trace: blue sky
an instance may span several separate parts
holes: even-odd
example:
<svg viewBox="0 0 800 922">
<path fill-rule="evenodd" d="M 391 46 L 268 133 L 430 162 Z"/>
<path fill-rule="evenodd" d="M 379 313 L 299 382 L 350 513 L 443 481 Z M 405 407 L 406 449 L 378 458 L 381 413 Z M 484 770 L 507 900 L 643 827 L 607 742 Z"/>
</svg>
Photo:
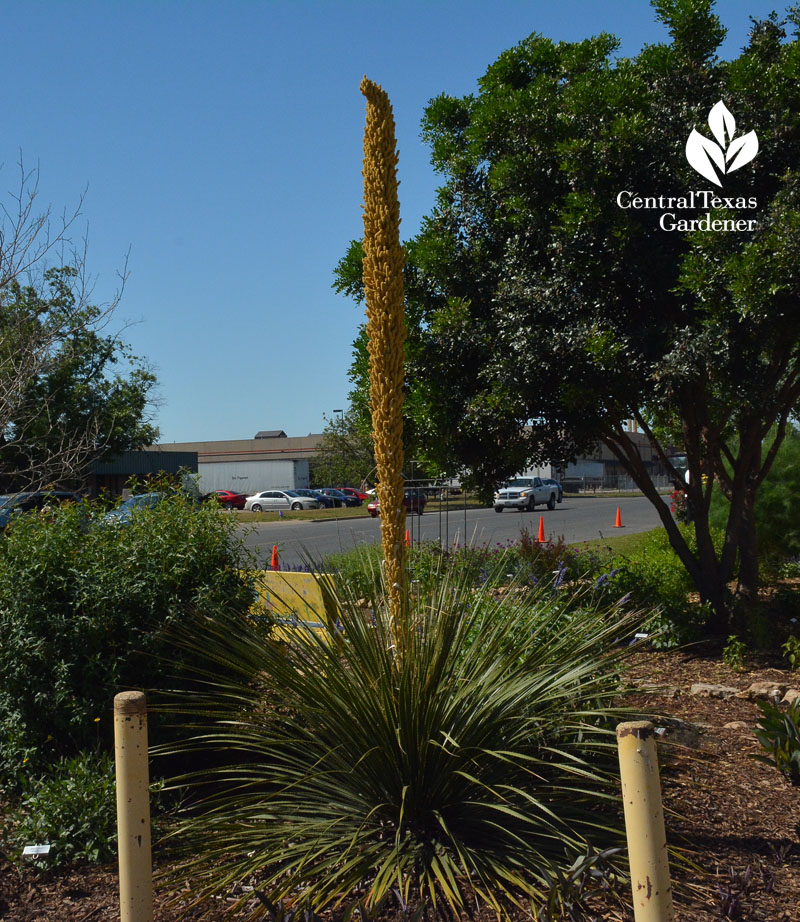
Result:
<svg viewBox="0 0 800 922">
<path fill-rule="evenodd" d="M 394 105 L 398 139 L 402 234 L 411 237 L 430 208 L 437 183 L 418 130 L 426 101 L 440 93 L 467 94 L 499 53 L 535 31 L 557 40 L 577 40 L 604 30 L 619 36 L 623 56 L 668 37 L 646 0 L 493 0 L 260 0 L 47 0 L 7 0 L 3 5 L 3 127 L 0 133 L 0 195 L 16 189 L 18 159 L 40 170 L 40 206 L 70 210 L 86 190 L 76 236 L 89 235 L 87 267 L 96 280 L 95 300 L 108 301 L 127 253 L 129 276 L 115 322 L 138 354 L 150 360 L 160 380 L 157 420 L 163 442 L 249 438 L 258 430 L 283 428 L 290 436 L 322 431 L 326 417 L 347 405 L 347 369 L 362 310 L 331 290 L 332 273 L 349 240 L 361 236 L 361 149 L 365 104 L 358 88 L 363 74 L 384 85 Z M 750 17 L 786 8 L 779 0 L 720 0 L 717 9 L 729 31 L 723 54 L 735 56 L 746 40 Z"/>
</svg>

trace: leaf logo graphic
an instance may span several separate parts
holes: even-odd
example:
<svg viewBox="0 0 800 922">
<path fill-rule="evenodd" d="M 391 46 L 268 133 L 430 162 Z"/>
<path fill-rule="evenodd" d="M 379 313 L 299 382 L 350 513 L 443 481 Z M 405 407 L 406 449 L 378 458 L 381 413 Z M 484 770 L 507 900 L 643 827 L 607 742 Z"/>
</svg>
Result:
<svg viewBox="0 0 800 922">
<path fill-rule="evenodd" d="M 726 175 L 749 163 L 758 154 L 759 144 L 754 130 L 735 139 L 736 125 L 734 117 L 721 100 L 714 105 L 709 114 L 708 124 L 716 141 L 707 138 L 693 128 L 686 145 L 686 156 L 690 165 L 705 178 L 721 187 L 719 174 Z"/>
</svg>

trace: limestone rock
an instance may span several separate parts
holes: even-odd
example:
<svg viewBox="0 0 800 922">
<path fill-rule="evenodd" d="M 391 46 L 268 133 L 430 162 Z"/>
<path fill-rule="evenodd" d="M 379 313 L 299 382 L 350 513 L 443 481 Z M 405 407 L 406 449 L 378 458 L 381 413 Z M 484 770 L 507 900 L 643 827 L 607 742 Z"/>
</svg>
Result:
<svg viewBox="0 0 800 922">
<path fill-rule="evenodd" d="M 785 693 L 782 699 L 783 704 L 791 705 L 800 698 L 800 689 L 796 688 L 788 688 Z"/>
<path fill-rule="evenodd" d="M 690 689 L 690 694 L 700 697 L 707 697 L 724 699 L 735 696 L 739 693 L 739 688 L 715 684 L 703 683 L 694 683 Z"/>
<path fill-rule="evenodd" d="M 768 680 L 752 683 L 747 690 L 739 693 L 738 697 L 745 698 L 752 700 L 764 700 L 779 701 L 784 695 L 787 689 L 787 684 Z"/>
<path fill-rule="evenodd" d="M 680 696 L 681 692 L 680 688 L 670 685 L 659 685 L 647 682 L 634 682 L 634 686 L 649 694 L 673 699 Z"/>
<path fill-rule="evenodd" d="M 688 721 L 670 717 L 663 717 L 658 720 L 659 726 L 656 731 L 659 738 L 670 743 L 692 749 L 700 749 L 702 744 L 701 740 L 702 732 L 701 727 Z"/>
</svg>

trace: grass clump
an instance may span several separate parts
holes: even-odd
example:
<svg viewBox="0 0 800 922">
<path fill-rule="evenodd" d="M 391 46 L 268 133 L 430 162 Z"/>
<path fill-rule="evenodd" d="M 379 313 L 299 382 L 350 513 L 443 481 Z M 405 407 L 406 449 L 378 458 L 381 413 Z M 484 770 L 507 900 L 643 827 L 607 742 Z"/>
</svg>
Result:
<svg viewBox="0 0 800 922">
<path fill-rule="evenodd" d="M 773 766 L 793 785 L 800 786 L 800 700 L 794 700 L 786 711 L 768 701 L 757 702 L 762 713 L 755 735 L 764 753 L 752 757 Z"/>
<path fill-rule="evenodd" d="M 502 559 L 478 591 L 466 578 L 441 573 L 432 591 L 409 594 L 406 626 L 391 618 L 385 591 L 365 602 L 338 579 L 333 585 L 342 612 L 335 635 L 298 630 L 284 649 L 240 621 L 216 619 L 202 628 L 203 644 L 217 658 L 218 668 L 205 674 L 206 693 L 174 698 L 168 708 L 183 717 L 186 739 L 169 753 L 191 759 L 201 753 L 218 767 L 174 780 L 194 802 L 172 835 L 184 856 L 179 865 L 179 879 L 190 882 L 198 900 L 229 892 L 234 882 L 249 881 L 262 897 L 250 903 L 251 919 L 267 916 L 267 904 L 319 911 L 334 906 L 375 908 L 393 893 L 402 906 L 423 904 L 446 915 L 487 905 L 503 915 L 511 906 L 557 905 L 566 884 L 585 879 L 622 844 L 616 808 L 614 725 L 618 719 L 619 665 L 634 625 L 616 609 L 598 608 L 589 597 L 531 592 L 507 586 L 507 561 Z"/>
</svg>

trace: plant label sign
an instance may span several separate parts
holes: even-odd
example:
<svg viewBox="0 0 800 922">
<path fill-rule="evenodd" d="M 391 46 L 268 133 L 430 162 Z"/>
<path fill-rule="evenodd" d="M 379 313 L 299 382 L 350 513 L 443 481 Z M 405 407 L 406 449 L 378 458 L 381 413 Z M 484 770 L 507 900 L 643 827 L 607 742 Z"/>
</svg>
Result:
<svg viewBox="0 0 800 922">
<path fill-rule="evenodd" d="M 43 844 L 41 845 L 29 845 L 24 847 L 22 853 L 23 857 L 30 857 L 44 855 L 48 855 L 51 849 L 51 844 Z"/>
</svg>

